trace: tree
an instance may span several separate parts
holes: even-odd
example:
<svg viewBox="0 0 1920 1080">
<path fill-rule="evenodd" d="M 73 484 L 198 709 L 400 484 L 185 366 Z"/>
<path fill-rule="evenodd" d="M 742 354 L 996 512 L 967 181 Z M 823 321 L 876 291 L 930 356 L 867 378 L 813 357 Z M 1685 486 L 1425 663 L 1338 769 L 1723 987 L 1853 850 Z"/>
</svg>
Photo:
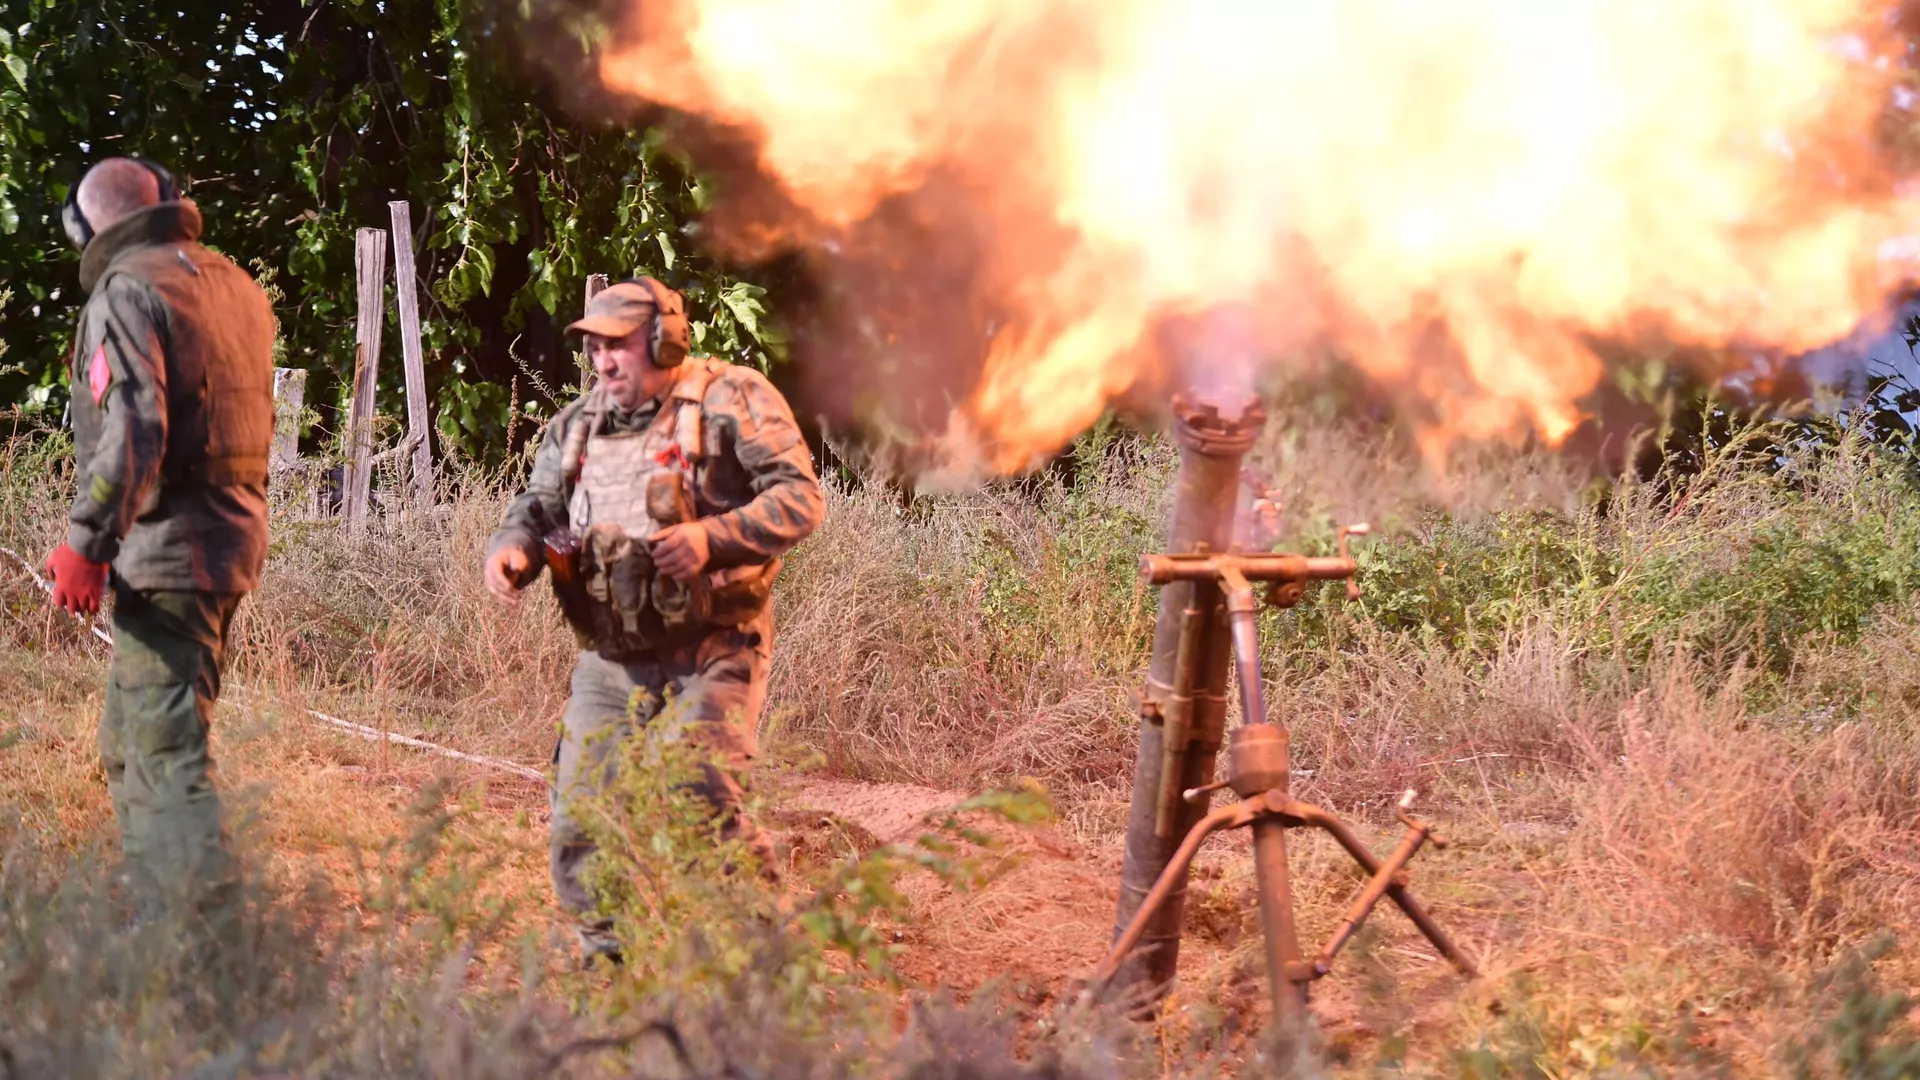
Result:
<svg viewBox="0 0 1920 1080">
<path fill-rule="evenodd" d="M 284 364 L 312 371 L 309 399 L 322 407 L 323 428 L 344 401 L 352 363 L 353 231 L 388 224 L 386 201 L 405 197 L 415 206 L 428 376 L 443 441 L 486 460 L 501 456 L 512 389 L 536 413 L 576 378 L 575 360 L 559 330 L 576 309 L 587 273 L 650 273 L 687 292 L 697 348 L 765 367 L 783 355 L 783 342 L 763 321 L 762 288 L 695 252 L 692 237 L 711 193 L 657 131 L 570 119 L 520 52 L 531 47 L 586 63 L 592 26 L 534 16 L 510 0 L 436 0 L 434 4 L 357 0 L 181 0 L 158 6 L 133 0 L 0 0 L 0 297 L 0 337 L 11 365 L 0 370 L 0 395 L 57 414 L 65 400 L 64 357 L 78 305 L 77 258 L 59 231 L 59 204 L 90 162 L 116 153 L 146 155 L 174 169 L 207 218 L 207 242 L 251 269 L 275 294 Z M 400 364 L 383 362 L 382 405 L 398 410 Z"/>
</svg>

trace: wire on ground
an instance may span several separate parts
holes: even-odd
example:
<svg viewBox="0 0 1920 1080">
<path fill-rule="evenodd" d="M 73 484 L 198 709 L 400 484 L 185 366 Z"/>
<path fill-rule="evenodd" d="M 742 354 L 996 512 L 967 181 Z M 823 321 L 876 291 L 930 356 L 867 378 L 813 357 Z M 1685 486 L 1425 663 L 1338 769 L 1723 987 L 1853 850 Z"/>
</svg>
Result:
<svg viewBox="0 0 1920 1080">
<path fill-rule="evenodd" d="M 423 740 L 355 723 L 310 709 L 301 709 L 306 716 L 341 732 L 368 740 L 404 746 L 435 755 L 517 775 L 545 783 L 547 778 L 541 771 L 507 760 L 460 751 Z M 30 562 L 18 553 L 6 547 L 0 547 L 0 554 L 4 554 L 19 564 L 40 589 L 52 597 L 53 585 L 42 577 Z M 73 614 L 76 620 L 86 623 L 94 636 L 111 647 L 113 638 L 95 621 Z M 252 696 L 247 687 L 236 685 L 231 688 L 230 697 L 246 698 Z"/>
</svg>

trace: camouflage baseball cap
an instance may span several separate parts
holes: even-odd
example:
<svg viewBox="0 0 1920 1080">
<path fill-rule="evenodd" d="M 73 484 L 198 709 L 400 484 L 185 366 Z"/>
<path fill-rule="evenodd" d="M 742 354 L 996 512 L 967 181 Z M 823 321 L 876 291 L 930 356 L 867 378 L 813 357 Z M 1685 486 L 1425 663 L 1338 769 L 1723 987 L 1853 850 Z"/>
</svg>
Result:
<svg viewBox="0 0 1920 1080">
<path fill-rule="evenodd" d="M 651 326 L 657 310 L 653 294 L 644 286 L 635 282 L 622 282 L 603 289 L 588 302 L 583 317 L 566 327 L 567 333 L 588 333 L 611 338 L 623 337 Z"/>
</svg>

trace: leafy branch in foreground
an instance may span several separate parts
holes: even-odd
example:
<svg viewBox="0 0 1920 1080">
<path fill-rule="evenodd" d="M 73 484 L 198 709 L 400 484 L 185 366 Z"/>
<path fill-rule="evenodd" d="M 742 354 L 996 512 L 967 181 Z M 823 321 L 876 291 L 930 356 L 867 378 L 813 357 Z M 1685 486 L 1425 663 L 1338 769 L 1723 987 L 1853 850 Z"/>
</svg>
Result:
<svg viewBox="0 0 1920 1080">
<path fill-rule="evenodd" d="M 617 763 L 606 789 L 581 800 L 577 818 L 598 847 L 587 874 L 622 943 L 624 993 L 635 1002 L 666 991 L 693 1001 L 748 978 L 783 1003 L 797 1031 L 821 1033 L 830 1001 L 834 1028 L 844 1034 L 850 1017 L 887 1015 L 887 1008 L 857 1009 L 851 1002 L 876 989 L 899 989 L 892 962 L 899 951 L 888 928 L 914 917 L 900 879 L 921 871 L 956 889 L 978 888 L 1009 867 L 1011 856 L 985 823 L 988 818 L 1022 825 L 1045 821 L 1052 812 L 1043 794 L 1033 790 L 987 792 L 927 816 L 925 831 L 910 840 L 849 853 L 825 867 L 800 867 L 791 885 L 805 895 L 790 895 L 755 872 L 755 857 L 740 839 L 726 837 L 695 784 L 711 759 L 693 740 L 673 738 L 670 701 L 664 712 L 614 751 Z"/>
</svg>

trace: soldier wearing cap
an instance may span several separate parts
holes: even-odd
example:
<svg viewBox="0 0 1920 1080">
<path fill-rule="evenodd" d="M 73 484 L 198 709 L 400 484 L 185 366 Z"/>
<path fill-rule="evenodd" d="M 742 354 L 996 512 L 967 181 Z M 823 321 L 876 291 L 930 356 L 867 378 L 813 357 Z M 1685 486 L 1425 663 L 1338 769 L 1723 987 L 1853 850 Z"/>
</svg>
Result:
<svg viewBox="0 0 1920 1080">
<path fill-rule="evenodd" d="M 258 585 L 267 547 L 266 479 L 273 421 L 271 356 L 275 325 L 269 300 L 257 283 L 233 262 L 199 244 L 202 217 L 163 168 L 140 159 L 112 158 L 93 166 L 72 192 L 62 213 L 67 232 L 81 252 L 80 281 L 88 296 L 75 338 L 70 376 L 78 487 L 66 540 L 47 557 L 57 605 L 79 615 L 97 613 L 111 581 L 113 654 L 98 735 L 101 758 L 122 839 L 125 870 L 144 914 L 163 901 L 208 900 L 231 876 L 208 742 L 232 618 L 243 596 Z"/>
<path fill-rule="evenodd" d="M 579 922 L 584 953 L 619 959 L 611 924 L 580 879 L 593 848 L 570 810 L 574 800 L 601 789 L 621 740 L 642 728 L 669 727 L 712 755 L 698 786 L 726 835 L 743 841 L 771 875 L 771 843 L 740 811 L 740 776 L 756 753 L 755 730 L 765 696 L 773 636 L 770 587 L 783 555 L 821 523 L 825 505 L 808 450 L 783 396 L 756 370 L 690 354 L 683 298 L 657 281 L 639 278 L 604 289 L 568 331 L 584 334 L 598 380 L 591 392 L 562 410 L 544 432 L 527 490 L 514 500 L 489 545 L 484 578 L 493 595 L 511 604 L 544 564 L 550 570 L 563 611 L 582 643 L 553 760 L 558 772 L 550 834 L 550 866 L 557 900 Z"/>
</svg>

